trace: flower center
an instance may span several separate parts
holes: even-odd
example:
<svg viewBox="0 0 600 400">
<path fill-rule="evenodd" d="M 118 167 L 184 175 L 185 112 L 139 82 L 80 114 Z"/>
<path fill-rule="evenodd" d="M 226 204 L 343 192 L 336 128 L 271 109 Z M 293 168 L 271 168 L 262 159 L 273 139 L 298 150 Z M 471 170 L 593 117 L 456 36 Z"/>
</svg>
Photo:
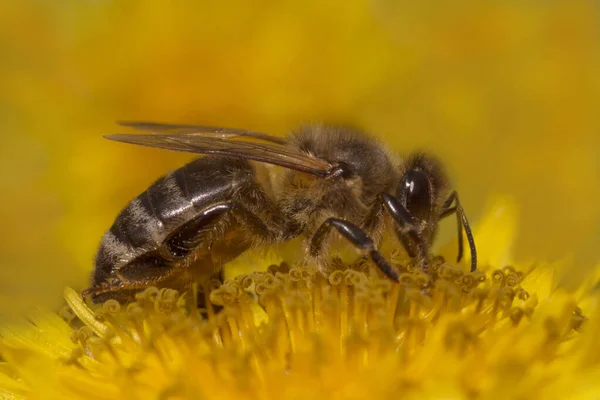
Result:
<svg viewBox="0 0 600 400">
<path fill-rule="evenodd" d="M 310 267 L 271 267 L 268 271 L 242 275 L 224 283 L 209 282 L 192 296 L 167 289 L 148 288 L 136 296 L 136 300 L 124 307 L 112 299 L 95 311 L 90 310 L 73 290 L 66 291 L 66 299 L 82 324 L 71 337 L 79 345 L 68 362 L 88 373 L 109 381 L 117 376 L 139 394 L 150 387 L 156 393 L 231 395 L 246 398 L 282 398 L 289 389 L 297 393 L 351 393 L 365 391 L 364 397 L 386 397 L 401 390 L 425 392 L 433 388 L 482 395 L 500 386 L 503 379 L 515 379 L 524 371 L 554 360 L 584 319 L 573 302 L 564 303 L 560 309 L 536 319 L 537 296 L 529 294 L 521 285 L 523 274 L 509 267 L 493 271 L 488 277 L 481 271 L 465 272 L 462 267 L 446 263 L 440 258 L 433 258 L 427 274 L 410 265 L 396 265 L 402 272 L 399 285 L 379 277 L 368 261 L 363 260 L 335 271 L 326 278 Z M 198 302 L 207 306 L 198 309 Z M 452 383 L 446 388 L 441 382 Z"/>
</svg>

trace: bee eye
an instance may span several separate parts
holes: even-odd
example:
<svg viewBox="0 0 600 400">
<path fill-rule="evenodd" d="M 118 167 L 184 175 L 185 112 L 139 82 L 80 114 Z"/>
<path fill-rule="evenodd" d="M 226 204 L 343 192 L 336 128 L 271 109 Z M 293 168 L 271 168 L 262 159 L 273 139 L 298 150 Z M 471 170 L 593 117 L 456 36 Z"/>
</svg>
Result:
<svg viewBox="0 0 600 400">
<path fill-rule="evenodd" d="M 397 191 L 397 196 L 413 217 L 422 220 L 428 220 L 431 209 L 431 193 L 428 176 L 423 172 L 416 170 L 410 170 L 403 176 Z"/>
</svg>

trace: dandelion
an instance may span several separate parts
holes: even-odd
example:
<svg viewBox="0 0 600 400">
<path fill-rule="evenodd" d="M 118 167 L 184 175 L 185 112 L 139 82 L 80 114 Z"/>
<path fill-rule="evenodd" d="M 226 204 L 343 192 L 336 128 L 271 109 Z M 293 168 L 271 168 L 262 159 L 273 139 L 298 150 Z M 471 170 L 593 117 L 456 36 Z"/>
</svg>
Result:
<svg viewBox="0 0 600 400">
<path fill-rule="evenodd" d="M 508 266 L 468 272 L 465 267 L 434 257 L 426 274 L 394 252 L 390 258 L 402 274 L 398 285 L 380 277 L 367 259 L 361 259 L 324 277 L 309 266 L 272 266 L 266 271 L 243 274 L 223 283 L 209 282 L 193 294 L 166 289 L 149 288 L 137 294 L 135 301 L 127 305 L 111 300 L 92 310 L 73 289 L 66 288 L 64 295 L 69 307 L 59 315 L 41 311 L 32 314 L 25 326 L 1 328 L 0 352 L 5 361 L 0 368 L 0 398 L 138 399 L 155 398 L 283 399 L 318 398 L 338 399 L 541 398 L 600 398 L 600 346 L 596 343 L 600 332 L 600 314 L 595 309 L 598 298 L 592 293 L 598 277 L 591 277 L 577 293 L 569 294 L 553 288 L 551 266 L 540 266 L 525 271 Z M 478 237 L 493 237 L 484 223 Z M 204 296 L 205 308 L 199 309 L 197 296 Z M 507 245 L 500 236 L 496 238 L 498 247 Z"/>
</svg>

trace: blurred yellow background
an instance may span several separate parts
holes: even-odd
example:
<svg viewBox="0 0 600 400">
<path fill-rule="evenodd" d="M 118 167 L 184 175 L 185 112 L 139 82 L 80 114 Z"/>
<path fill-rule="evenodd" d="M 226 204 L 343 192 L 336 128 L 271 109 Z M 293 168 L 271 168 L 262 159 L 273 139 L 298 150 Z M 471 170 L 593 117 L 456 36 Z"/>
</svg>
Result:
<svg viewBox="0 0 600 400">
<path fill-rule="evenodd" d="M 402 154 L 416 148 L 428 148 L 444 160 L 471 219 L 476 225 L 490 196 L 499 193 L 512 195 L 521 209 L 517 253 L 519 259 L 554 259 L 574 254 L 581 269 L 596 262 L 600 231 L 598 153 L 600 146 L 600 3 L 588 1 L 508 2 L 501 1 L 423 2 L 392 0 L 210 2 L 192 1 L 6 1 L 0 3 L 0 239 L 0 312 L 15 311 L 31 304 L 57 305 L 65 284 L 84 288 L 101 234 L 109 227 L 120 208 L 163 173 L 183 164 L 190 156 L 108 142 L 101 135 L 118 131 L 115 120 L 145 120 L 230 126 L 282 134 L 304 122 L 325 121 L 357 125 L 384 138 Z"/>
</svg>

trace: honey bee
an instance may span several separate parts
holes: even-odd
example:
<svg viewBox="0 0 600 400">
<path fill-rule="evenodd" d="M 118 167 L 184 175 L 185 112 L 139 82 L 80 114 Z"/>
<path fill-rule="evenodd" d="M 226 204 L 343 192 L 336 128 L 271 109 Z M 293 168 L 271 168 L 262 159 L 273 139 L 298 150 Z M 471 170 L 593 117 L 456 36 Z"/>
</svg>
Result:
<svg viewBox="0 0 600 400">
<path fill-rule="evenodd" d="M 463 256 L 463 229 L 470 247 L 472 271 L 476 269 L 477 261 L 475 243 L 457 193 L 452 189 L 440 163 L 427 153 L 417 152 L 400 160 L 381 143 L 363 132 L 349 128 L 321 125 L 303 127 L 284 138 L 246 130 L 201 126 L 127 122 L 120 125 L 148 132 L 144 134 L 119 134 L 106 136 L 110 140 L 171 150 L 205 155 L 160 178 L 125 207 L 103 237 L 96 257 L 91 287 L 83 292 L 95 302 L 152 286 L 181 288 L 193 282 L 205 281 L 221 270 L 222 266 L 250 248 L 282 243 L 303 235 L 303 247 L 307 265 L 315 265 L 323 274 L 331 270 L 332 262 L 327 250 L 333 236 L 346 241 L 374 263 L 391 280 L 398 281 L 399 273 L 380 252 L 378 247 L 387 226 L 392 226 L 396 236 L 410 257 L 416 258 L 423 269 L 427 269 L 428 252 L 441 219 L 455 214 L 458 228 L 458 262 Z"/>
</svg>

